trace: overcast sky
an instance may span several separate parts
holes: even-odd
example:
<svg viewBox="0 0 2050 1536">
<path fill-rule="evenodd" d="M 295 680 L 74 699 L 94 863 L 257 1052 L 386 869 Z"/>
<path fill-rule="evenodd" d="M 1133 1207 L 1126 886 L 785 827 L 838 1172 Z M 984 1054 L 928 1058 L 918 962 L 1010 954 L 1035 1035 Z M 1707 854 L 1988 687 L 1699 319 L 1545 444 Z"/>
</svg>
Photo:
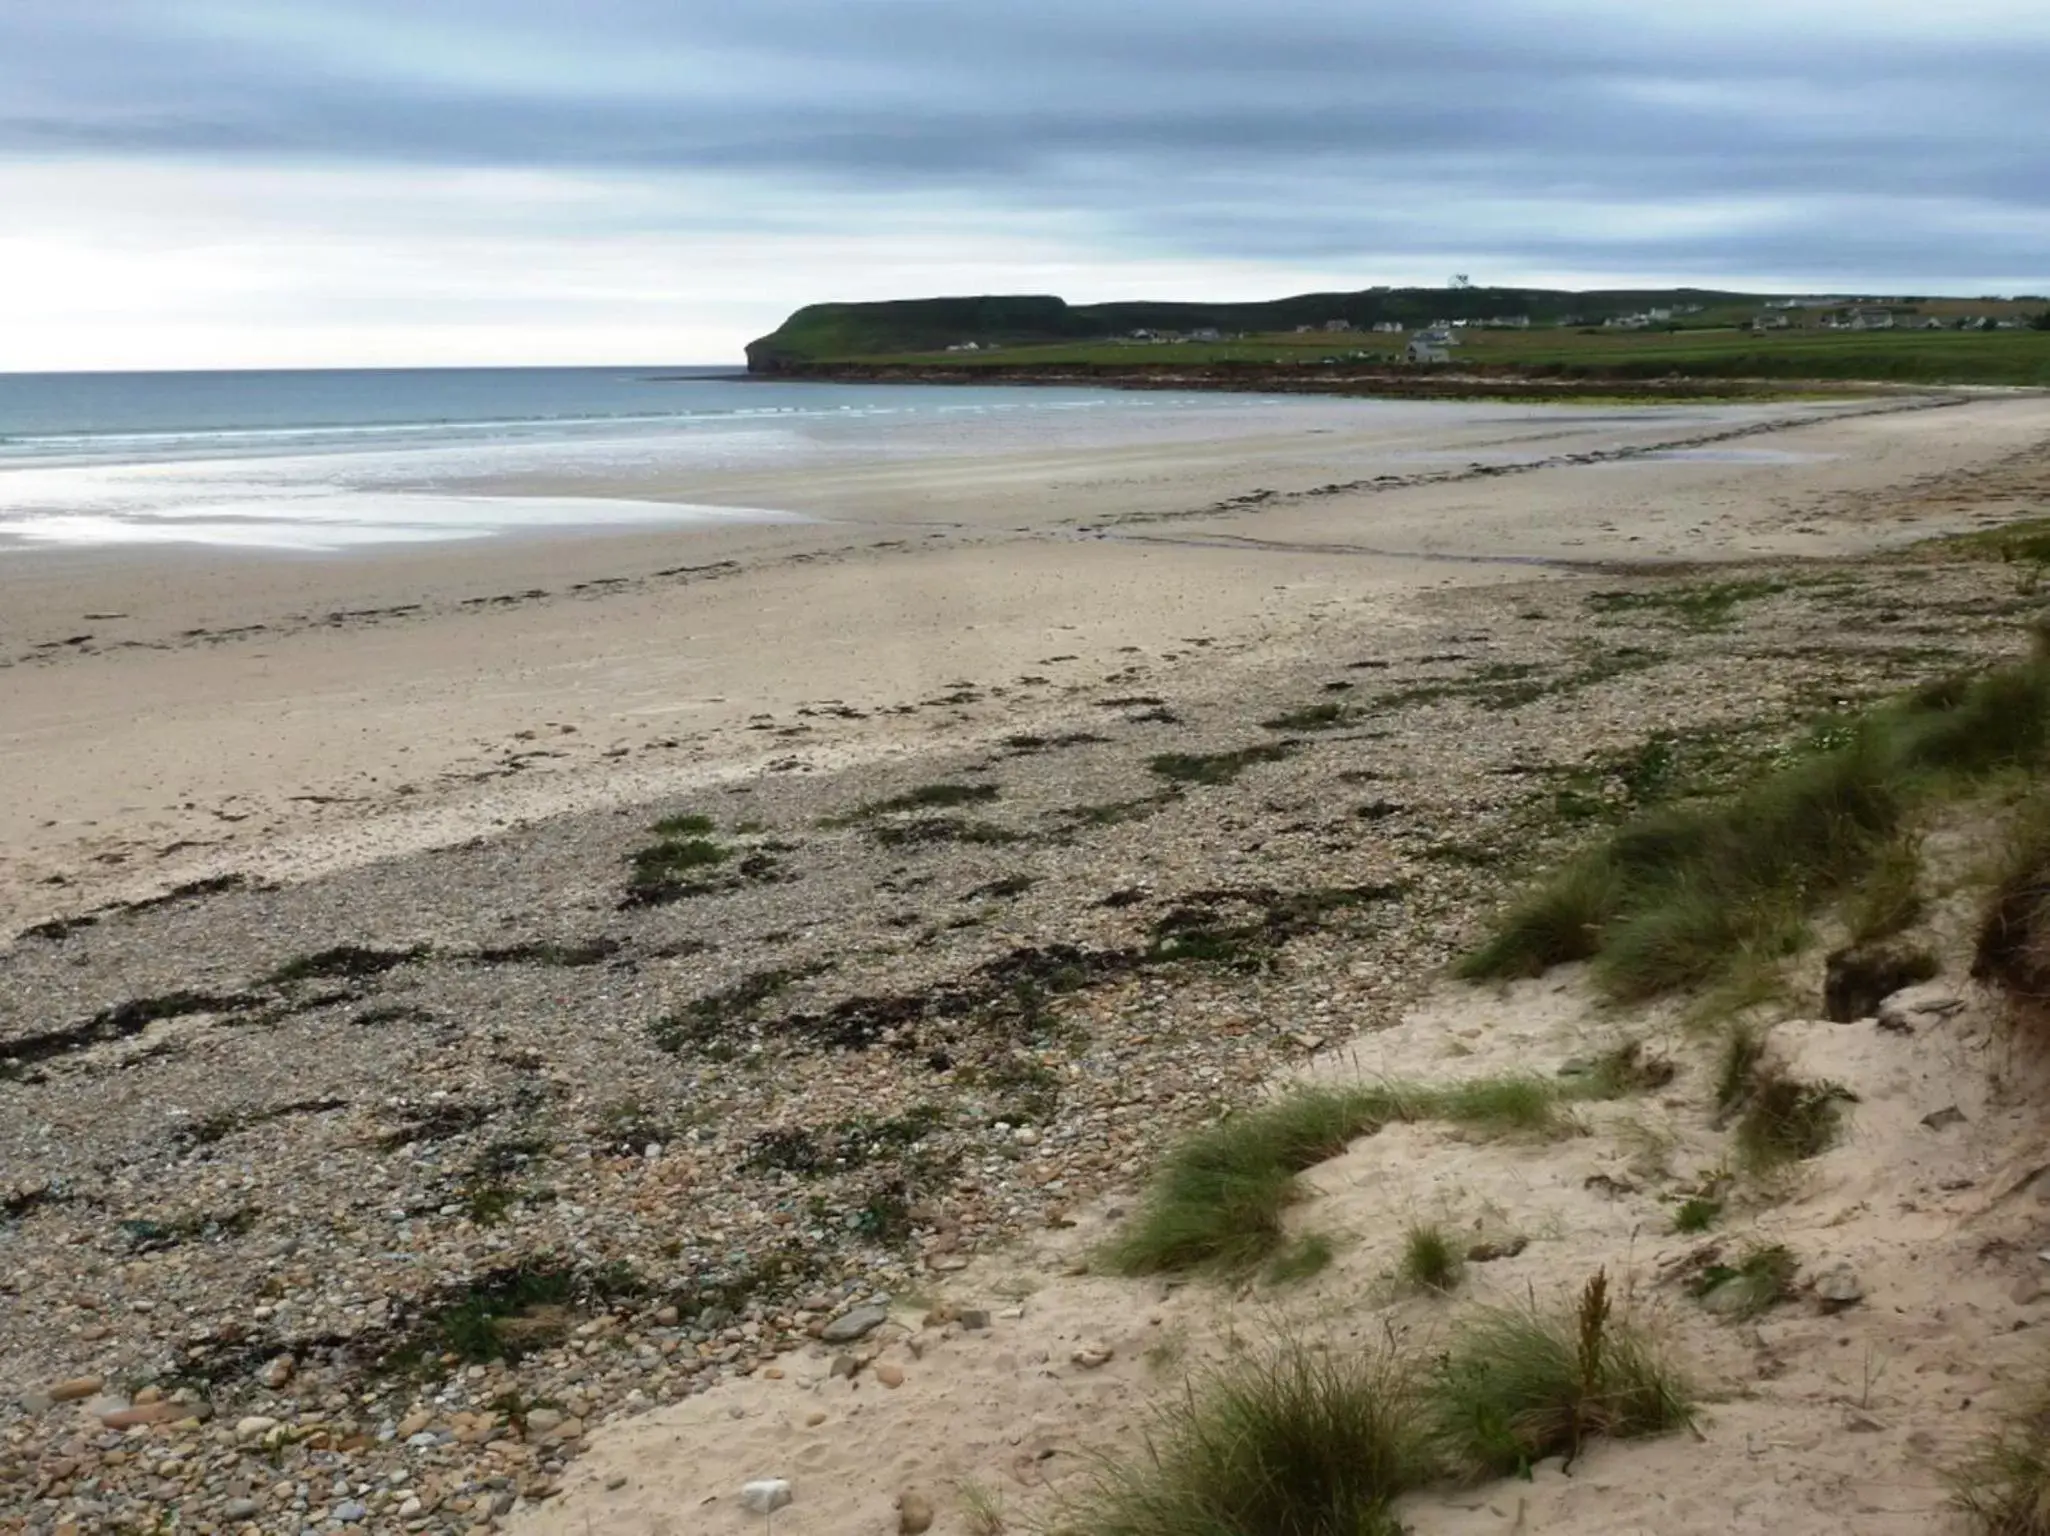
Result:
<svg viewBox="0 0 2050 1536">
<path fill-rule="evenodd" d="M 803 301 L 994 291 L 1114 297 L 1251 298 L 1386 283 L 1644 284 L 1959 293 L 2050 290 L 2050 2 L 2038 0 L 1145 0 L 0 0 L 0 369 L 500 362 L 724 361 Z"/>
</svg>

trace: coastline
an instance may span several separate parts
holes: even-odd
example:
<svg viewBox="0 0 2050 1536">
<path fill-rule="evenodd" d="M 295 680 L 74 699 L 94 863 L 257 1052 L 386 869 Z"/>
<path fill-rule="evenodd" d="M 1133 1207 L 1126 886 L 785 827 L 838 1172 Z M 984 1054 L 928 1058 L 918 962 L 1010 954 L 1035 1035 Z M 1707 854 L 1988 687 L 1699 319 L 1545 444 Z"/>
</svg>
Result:
<svg viewBox="0 0 2050 1536">
<path fill-rule="evenodd" d="M 2025 449 L 2042 406 L 2009 399 L 1931 411 L 1820 407 L 1677 429 L 1662 416 L 1467 421 L 1433 445 L 1410 425 L 1378 426 L 1357 439 L 1319 428 L 1190 444 L 852 466 L 818 473 L 510 484 L 500 490 L 778 506 L 816 521 L 276 559 L 200 552 L 44 552 L 0 567 L 0 690 L 9 700 L 0 761 L 26 790 L 0 816 L 12 859 L 0 928 L 23 926 L 220 874 L 255 856 L 266 869 L 326 868 L 563 807 L 631 801 L 676 772 L 716 775 L 762 763 L 805 708 L 890 709 L 967 679 L 1008 689 L 965 716 L 992 721 L 1057 699 L 1078 670 L 1107 676 L 1134 645 L 1156 654 L 1192 633 L 1237 650 L 1299 643 L 1334 605 L 1386 605 L 1419 584 L 1513 580 L 1531 567 L 1850 553 L 1963 520 L 1887 523 L 1853 505 L 1856 491 Z M 813 727 L 806 752 L 890 753 L 925 736 L 925 716 Z M 1770 485 L 1835 503 L 1804 522 L 1746 510 L 1749 487 Z M 1766 457 L 1733 463 L 1658 444 L 1713 441 L 1739 432 Z"/>
</svg>

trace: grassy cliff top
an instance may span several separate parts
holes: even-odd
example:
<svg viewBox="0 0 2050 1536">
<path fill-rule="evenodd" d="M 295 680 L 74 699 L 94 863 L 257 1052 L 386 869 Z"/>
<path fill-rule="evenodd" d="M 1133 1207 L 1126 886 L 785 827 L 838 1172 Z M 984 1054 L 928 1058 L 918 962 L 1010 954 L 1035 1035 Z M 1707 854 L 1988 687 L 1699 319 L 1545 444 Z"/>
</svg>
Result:
<svg viewBox="0 0 2050 1536">
<path fill-rule="evenodd" d="M 1251 303 L 1127 302 L 1071 306 L 1058 297 L 1025 295 L 956 297 L 806 306 L 746 349 L 751 370 L 761 371 L 857 358 L 934 352 L 965 343 L 1006 346 L 1109 339 L 1143 329 L 1185 333 L 1207 328 L 1228 332 L 1285 332 L 1338 320 L 1360 329 L 1388 321 L 1414 327 L 1438 320 L 1482 319 L 1521 315 L 1539 324 L 1576 316 L 1593 322 L 1654 307 L 1756 305 L 1759 296 L 1690 289 L 1573 291 L 1479 287 L 1473 288 L 1377 288 L 1348 293 L 1322 293 Z"/>
</svg>

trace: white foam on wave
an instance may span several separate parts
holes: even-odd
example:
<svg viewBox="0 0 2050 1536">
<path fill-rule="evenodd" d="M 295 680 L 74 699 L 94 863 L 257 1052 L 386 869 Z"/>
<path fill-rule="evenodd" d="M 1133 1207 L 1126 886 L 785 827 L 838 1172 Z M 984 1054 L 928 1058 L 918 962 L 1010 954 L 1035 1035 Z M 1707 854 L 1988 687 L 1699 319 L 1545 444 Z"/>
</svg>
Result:
<svg viewBox="0 0 2050 1536">
<path fill-rule="evenodd" d="M 273 499 L 219 499 L 177 508 L 152 507 L 118 511 L 64 510 L 0 514 L 0 547 L 198 544 L 212 547 L 320 553 L 381 545 L 482 539 L 511 533 L 724 523 L 803 523 L 812 519 L 782 511 L 599 498 L 480 496 L 330 490 L 323 494 L 291 497 L 287 516 Z"/>
</svg>

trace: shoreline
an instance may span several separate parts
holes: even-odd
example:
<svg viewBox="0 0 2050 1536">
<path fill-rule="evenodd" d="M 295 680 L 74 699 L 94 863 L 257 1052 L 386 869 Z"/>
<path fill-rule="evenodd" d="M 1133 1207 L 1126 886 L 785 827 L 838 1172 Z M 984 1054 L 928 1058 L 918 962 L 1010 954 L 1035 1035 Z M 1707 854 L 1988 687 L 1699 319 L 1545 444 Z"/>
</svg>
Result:
<svg viewBox="0 0 2050 1536">
<path fill-rule="evenodd" d="M 1443 438 L 1455 467 L 1422 469 L 1388 455 L 1419 446 L 1408 427 L 1350 439 L 1320 430 L 1223 441 L 847 467 L 835 472 L 596 484 L 593 493 L 778 505 L 817 520 L 305 558 L 81 551 L 0 568 L 0 694 L 9 699 L 0 763 L 28 792 L 0 813 L 13 871 L 0 892 L 0 932 L 224 874 L 267 847 L 323 848 L 309 869 L 420 846 L 434 826 L 488 830 L 505 795 L 521 818 L 653 793 L 667 774 L 701 775 L 775 759 L 773 731 L 807 724 L 796 755 L 810 762 L 831 735 L 885 756 L 951 717 L 945 708 L 819 728 L 818 708 L 885 710 L 974 678 L 988 692 L 969 719 L 1055 703 L 1078 667 L 1113 672 L 1126 646 L 1157 655 L 1198 632 L 1238 649 L 1295 642 L 1330 604 L 1387 605 L 1420 583 L 1509 581 L 1541 564 L 1563 569 L 1836 555 L 1967 522 L 1924 504 L 1892 524 L 1857 501 L 1904 479 L 2024 453 L 2037 441 L 2043 406 L 2009 399 L 1933 410 L 1858 406 L 1675 433 L 1663 420 L 1467 422 Z M 1658 454 L 1729 432 L 1799 450 L 1799 462 L 1722 462 Z M 1744 511 L 1754 485 L 1821 501 L 1807 520 Z"/>
</svg>

